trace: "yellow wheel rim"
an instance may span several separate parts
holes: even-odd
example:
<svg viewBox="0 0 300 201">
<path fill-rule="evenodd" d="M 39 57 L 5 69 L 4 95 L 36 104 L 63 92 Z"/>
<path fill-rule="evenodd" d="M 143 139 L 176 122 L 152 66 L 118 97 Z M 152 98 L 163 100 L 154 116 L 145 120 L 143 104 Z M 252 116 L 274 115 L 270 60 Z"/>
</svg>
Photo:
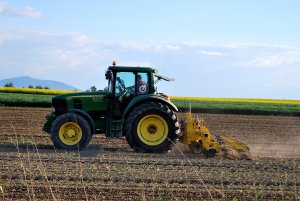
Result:
<svg viewBox="0 0 300 201">
<path fill-rule="evenodd" d="M 74 145 L 78 143 L 82 138 L 82 130 L 80 126 L 77 123 L 73 122 L 67 122 L 62 125 L 59 130 L 59 137 L 62 142 L 67 145 Z"/>
<path fill-rule="evenodd" d="M 168 125 L 166 121 L 161 117 L 157 115 L 148 115 L 142 118 L 139 122 L 137 128 L 137 133 L 140 140 L 144 143 L 151 146 L 159 145 L 160 144 L 167 138 L 168 134 Z"/>
</svg>

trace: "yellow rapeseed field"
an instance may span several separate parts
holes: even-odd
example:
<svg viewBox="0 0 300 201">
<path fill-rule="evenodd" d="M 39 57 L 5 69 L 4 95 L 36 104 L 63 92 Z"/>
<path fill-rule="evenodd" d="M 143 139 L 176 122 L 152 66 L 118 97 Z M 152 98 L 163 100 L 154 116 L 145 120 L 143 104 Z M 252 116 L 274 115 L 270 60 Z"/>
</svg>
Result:
<svg viewBox="0 0 300 201">
<path fill-rule="evenodd" d="M 55 95 L 69 93 L 75 92 L 77 91 L 71 90 L 62 90 L 46 89 L 42 89 L 28 88 L 24 88 L 6 87 L 0 87 L 0 92 L 7 93 L 16 93 L 33 94 L 38 94 L 51 95 Z"/>
<path fill-rule="evenodd" d="M 187 97 L 175 96 L 171 96 L 170 98 L 171 100 L 186 101 L 209 101 L 228 102 L 235 102 L 254 103 L 264 103 L 273 104 L 271 103 L 278 104 L 293 104 L 300 105 L 300 100 L 289 100 L 271 99 L 260 99 L 242 98 L 216 98 L 198 97 Z"/>
</svg>

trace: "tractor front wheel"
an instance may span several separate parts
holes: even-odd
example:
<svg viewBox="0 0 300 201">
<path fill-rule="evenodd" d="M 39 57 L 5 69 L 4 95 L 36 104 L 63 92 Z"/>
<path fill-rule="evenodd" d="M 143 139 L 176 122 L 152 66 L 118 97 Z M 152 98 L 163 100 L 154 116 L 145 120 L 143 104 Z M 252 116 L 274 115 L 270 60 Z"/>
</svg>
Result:
<svg viewBox="0 0 300 201">
<path fill-rule="evenodd" d="M 137 107 L 129 114 L 125 124 L 125 133 L 127 141 L 134 150 L 138 152 L 148 152 L 161 153 L 169 151 L 178 138 L 179 127 L 179 123 L 176 115 L 168 106 L 153 102 L 149 102 L 140 105 Z"/>
<path fill-rule="evenodd" d="M 67 113 L 58 117 L 53 123 L 51 127 L 50 135 L 54 145 L 57 149 L 70 150 L 81 150 L 85 148 L 88 144 L 90 140 L 92 135 L 91 133 L 91 129 L 88 123 L 84 118 L 77 114 L 73 113 Z"/>
</svg>

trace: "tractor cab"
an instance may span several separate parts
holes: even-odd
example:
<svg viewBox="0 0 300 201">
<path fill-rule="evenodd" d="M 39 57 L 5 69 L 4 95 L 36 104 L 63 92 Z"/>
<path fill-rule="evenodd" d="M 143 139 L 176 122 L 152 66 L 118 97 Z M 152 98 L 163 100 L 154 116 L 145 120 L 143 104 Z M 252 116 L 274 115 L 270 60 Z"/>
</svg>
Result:
<svg viewBox="0 0 300 201">
<path fill-rule="evenodd" d="M 155 84 L 160 80 L 170 81 L 174 81 L 174 79 L 159 75 L 157 70 L 149 67 L 135 67 L 117 66 L 113 65 L 108 68 L 105 74 L 106 79 L 108 80 L 108 92 L 109 96 L 125 98 L 139 96 L 137 95 L 157 94 L 157 92 Z"/>
<path fill-rule="evenodd" d="M 127 106 L 132 100 L 138 96 L 154 94 L 156 93 L 154 83 L 154 74 L 155 70 L 153 68 L 139 67 L 114 66 L 110 66 L 107 70 L 105 75 L 108 82 L 108 92 L 107 96 L 109 100 L 108 101 L 108 109 L 109 113 L 114 117 L 112 118 L 117 118 L 121 117 L 125 110 Z"/>
<path fill-rule="evenodd" d="M 120 137 L 124 135 L 121 129 L 117 129 L 123 126 L 124 124 L 123 120 L 127 118 L 126 115 L 131 111 L 138 105 L 144 102 L 152 102 L 150 101 L 158 102 L 160 101 L 165 104 L 165 102 L 170 103 L 168 95 L 157 93 L 155 83 L 156 85 L 157 81 L 163 79 L 163 80 L 172 81 L 171 79 L 158 75 L 156 70 L 150 67 L 137 67 L 115 66 L 113 62 L 113 66 L 108 67 L 105 76 L 108 81 L 108 104 L 106 120 L 106 128 L 105 133 L 107 137 Z"/>
<path fill-rule="evenodd" d="M 128 67 L 115 66 L 107 68 L 109 69 L 106 72 L 106 78 L 108 81 L 108 93 L 113 96 L 117 97 L 124 96 L 135 96 L 140 95 L 151 94 L 155 93 L 154 82 L 152 74 L 154 73 L 152 68 L 138 67 Z"/>
</svg>

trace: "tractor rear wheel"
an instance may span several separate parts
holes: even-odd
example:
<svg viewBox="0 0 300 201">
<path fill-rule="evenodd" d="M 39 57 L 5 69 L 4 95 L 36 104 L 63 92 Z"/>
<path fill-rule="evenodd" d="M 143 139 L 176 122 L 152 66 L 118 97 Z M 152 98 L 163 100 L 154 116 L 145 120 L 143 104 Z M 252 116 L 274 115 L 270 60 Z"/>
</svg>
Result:
<svg viewBox="0 0 300 201">
<path fill-rule="evenodd" d="M 167 106 L 159 103 L 153 102 L 148 102 L 142 104 L 138 106 L 129 114 L 127 119 L 125 123 L 125 133 L 127 141 L 131 148 L 138 152 L 148 152 L 161 153 L 169 151 L 178 139 L 179 135 L 179 123 L 176 114 Z"/>
<path fill-rule="evenodd" d="M 77 114 L 73 113 L 67 113 L 58 117 L 53 123 L 51 127 L 50 135 L 54 145 L 57 149 L 70 150 L 81 150 L 85 148 L 88 144 L 90 140 L 92 135 L 91 133 L 91 129 L 88 123 L 84 118 Z"/>
</svg>

